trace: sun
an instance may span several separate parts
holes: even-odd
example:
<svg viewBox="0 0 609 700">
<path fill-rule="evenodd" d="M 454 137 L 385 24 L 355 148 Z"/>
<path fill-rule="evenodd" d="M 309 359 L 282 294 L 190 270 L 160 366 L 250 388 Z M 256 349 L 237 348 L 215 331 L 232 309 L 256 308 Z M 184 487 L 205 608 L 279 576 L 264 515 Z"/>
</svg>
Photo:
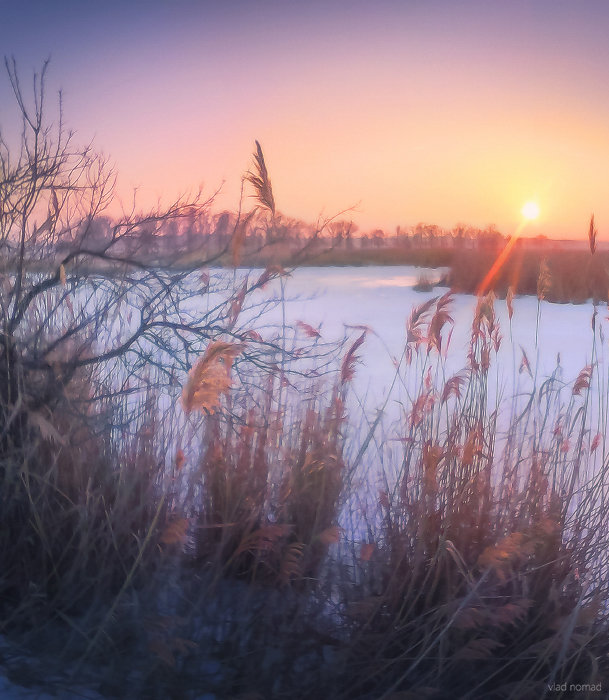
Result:
<svg viewBox="0 0 609 700">
<path fill-rule="evenodd" d="M 533 220 L 538 218 L 540 211 L 539 207 L 537 203 L 533 201 L 528 201 L 530 202 L 525 203 L 521 210 L 521 212 L 524 218 L 529 220 Z"/>
</svg>

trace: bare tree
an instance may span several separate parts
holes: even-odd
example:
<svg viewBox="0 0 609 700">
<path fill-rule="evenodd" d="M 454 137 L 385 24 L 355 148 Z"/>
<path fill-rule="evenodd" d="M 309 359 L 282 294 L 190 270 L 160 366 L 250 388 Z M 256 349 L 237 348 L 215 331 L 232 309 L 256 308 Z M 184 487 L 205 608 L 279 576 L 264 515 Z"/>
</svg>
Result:
<svg viewBox="0 0 609 700">
<path fill-rule="evenodd" d="M 246 213 L 241 206 L 222 244 L 197 260 L 197 269 L 179 263 L 179 255 L 168 256 L 163 236 L 203 221 L 208 225 L 213 197 L 204 198 L 200 192 L 144 213 L 137 211 L 135 199 L 128 208 L 121 204 L 119 217 L 110 214 L 118 209 L 114 170 L 91 146 L 79 147 L 74 134 L 65 127 L 60 93 L 55 118 L 50 120 L 45 85 L 48 63 L 34 77 L 31 93 L 24 89 L 14 60 L 4 60 L 21 122 L 21 134 L 16 144 L 0 133 L 0 298 L 0 388 L 5 434 L 19 425 L 22 415 L 36 413 L 40 422 L 79 377 L 87 389 L 71 397 L 71 405 L 86 409 L 102 400 L 165 387 L 176 397 L 187 373 L 213 340 L 236 343 L 242 350 L 234 367 L 243 389 L 260 383 L 255 370 L 274 370 L 285 382 L 286 356 L 315 356 L 315 362 L 290 368 L 296 377 L 319 373 L 334 356 L 331 348 L 298 335 L 294 328 L 292 341 L 286 341 L 286 318 L 261 330 L 263 314 L 286 297 L 283 284 L 277 296 L 255 293 L 274 278 L 288 273 L 276 266 L 261 272 L 219 269 L 213 264 L 231 258 L 237 265 L 249 224 L 257 217 L 266 216 L 269 230 L 275 226 L 275 202 L 261 147 L 257 141 L 253 167 L 242 180 L 253 187 L 255 203 Z M 159 250 L 165 250 L 164 266 L 160 266 Z"/>
</svg>

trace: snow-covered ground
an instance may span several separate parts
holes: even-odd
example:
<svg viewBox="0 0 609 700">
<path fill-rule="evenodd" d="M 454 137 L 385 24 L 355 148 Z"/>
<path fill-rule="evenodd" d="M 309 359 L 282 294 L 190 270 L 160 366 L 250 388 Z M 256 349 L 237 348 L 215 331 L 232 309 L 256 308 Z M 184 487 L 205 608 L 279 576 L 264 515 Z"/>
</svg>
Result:
<svg viewBox="0 0 609 700">
<path fill-rule="evenodd" d="M 400 357 L 406 340 L 406 323 L 413 308 L 433 297 L 449 291 L 440 287 L 428 293 L 414 291 L 413 286 L 424 271 L 418 268 L 407 266 L 392 267 L 372 266 L 361 268 L 304 268 L 294 271 L 285 283 L 285 297 L 291 300 L 285 304 L 286 323 L 294 325 L 299 319 L 319 329 L 323 338 L 329 340 L 342 337 L 346 326 L 366 325 L 372 329 L 359 353 L 362 360 L 356 376 L 355 389 L 361 395 L 369 393 L 369 406 L 381 401 L 392 382 L 395 370 L 394 359 Z M 495 300 L 495 311 L 503 339 L 494 370 L 500 386 L 507 394 L 512 393 L 524 349 L 533 368 L 537 365 L 538 379 L 549 377 L 559 361 L 564 383 L 573 382 L 581 370 L 591 361 L 593 340 L 592 319 L 593 303 L 577 305 L 541 302 L 537 330 L 538 302 L 537 297 L 515 297 L 513 302 L 514 314 L 510 324 L 505 300 Z M 477 301 L 472 295 L 455 295 L 449 311 L 455 322 L 446 361 L 447 376 L 465 367 L 472 322 Z M 599 308 L 596 321 L 597 338 L 607 330 L 607 308 Z M 602 364 L 604 349 L 597 341 L 596 360 Z M 280 308 L 271 313 L 279 320 Z M 425 271 L 433 279 L 437 271 Z"/>
<path fill-rule="evenodd" d="M 353 384 L 354 396 L 363 404 L 369 417 L 383 403 L 395 376 L 395 360 L 401 356 L 406 339 L 406 324 L 412 309 L 433 297 L 444 294 L 447 290 L 438 288 L 431 292 L 415 292 L 413 286 L 423 273 L 432 279 L 439 273 L 410 267 L 325 268 L 300 268 L 283 280 L 283 293 L 278 279 L 257 294 L 260 301 L 272 295 L 288 300 L 271 309 L 264 318 L 251 323 L 285 325 L 294 328 L 300 320 L 318 329 L 324 341 L 343 339 L 346 329 L 354 340 L 362 330 L 348 326 L 367 326 L 370 330 L 358 354 L 361 358 Z M 535 297 L 514 298 L 514 314 L 510 325 L 505 300 L 496 300 L 495 310 L 503 338 L 498 357 L 492 369 L 495 389 L 507 397 L 530 386 L 532 378 L 518 371 L 524 349 L 539 383 L 554 372 L 559 362 L 567 396 L 577 375 L 592 359 L 594 334 L 592 326 L 593 304 L 559 305 L 542 302 L 539 308 Z M 455 325 L 444 362 L 447 377 L 465 366 L 476 298 L 465 295 L 455 295 L 449 310 Z M 414 363 L 404 370 L 407 382 L 396 384 L 386 410 L 388 423 L 400 417 L 400 402 L 411 380 L 414 385 L 421 381 L 420 365 Z M 609 336 L 606 305 L 597 309 L 595 361 L 599 366 L 598 377 L 607 376 L 604 335 Z M 36 688 L 20 688 L 0 672 L 0 698 L 47 698 L 53 696 Z M 100 697 L 94 693 L 66 692 L 55 697 Z M 210 305 L 214 301 L 201 295 L 193 304 Z M 261 273 L 254 270 L 252 278 Z"/>
<path fill-rule="evenodd" d="M 421 388 L 428 363 L 438 362 L 434 351 L 427 359 L 425 347 L 420 358 L 409 365 L 400 364 L 400 381 L 395 381 L 396 367 L 406 342 L 406 325 L 412 309 L 449 291 L 439 286 L 430 292 L 417 292 L 412 288 L 422 274 L 432 279 L 437 271 L 425 271 L 412 267 L 373 267 L 360 268 L 304 268 L 296 270 L 284 283 L 285 306 L 272 309 L 270 316 L 291 326 L 302 320 L 320 331 L 323 340 L 341 339 L 349 326 L 366 326 L 371 329 L 358 352 L 361 360 L 357 367 L 347 408 L 353 444 L 347 446 L 351 459 L 365 442 L 380 407 L 384 409 L 381 422 L 375 429 L 376 449 L 368 448 L 353 483 L 359 485 L 355 511 L 359 512 L 375 502 L 376 495 L 400 463 L 398 438 L 404 437 L 404 414 Z M 595 367 L 587 413 L 589 441 L 600 433 L 604 438 L 594 460 L 605 454 L 609 437 L 606 433 L 608 368 L 605 346 L 609 334 L 606 304 L 596 307 L 595 332 L 592 323 L 595 308 L 591 302 L 579 305 L 550 303 L 528 295 L 513 299 L 513 316 L 510 322 L 506 300 L 495 299 L 495 315 L 501 329 L 502 343 L 489 371 L 488 396 L 490 410 L 497 408 L 496 455 L 502 450 L 510 421 L 528 401 L 534 389 L 537 409 L 543 411 L 540 387 L 553 374 L 552 390 L 560 397 L 561 406 L 554 405 L 553 421 L 571 404 L 571 416 L 584 401 L 583 396 L 573 396 L 574 383 L 581 371 L 592 363 Z M 443 349 L 447 351 L 436 378 L 440 383 L 467 366 L 467 355 L 477 300 L 474 296 L 455 294 L 448 310 L 454 322 L 448 347 L 449 323 L 443 331 Z M 520 370 L 524 352 L 530 364 L 530 372 Z M 355 535 L 366 524 L 349 524 Z M 362 331 L 352 327 L 350 333 L 354 340 Z M 545 433 L 552 433 L 554 423 Z"/>
<path fill-rule="evenodd" d="M 265 340 L 275 336 L 284 322 L 289 333 L 298 332 L 297 321 L 304 322 L 319 330 L 323 341 L 341 340 L 347 331 L 354 340 L 361 331 L 352 326 L 367 326 L 370 330 L 358 354 L 362 361 L 357 369 L 353 389 L 369 411 L 383 402 L 395 376 L 395 360 L 400 358 L 406 341 L 406 323 L 413 308 L 448 291 L 439 287 L 429 292 L 418 292 L 412 288 L 421 277 L 433 280 L 439 278 L 440 272 L 411 266 L 371 267 L 312 267 L 297 269 L 287 277 L 274 280 L 248 298 L 238 320 L 238 328 L 256 330 Z M 548 376 L 560 365 L 561 380 L 569 385 L 592 360 L 594 334 L 592 328 L 593 304 L 554 304 L 530 296 L 514 298 L 514 313 L 510 324 L 505 300 L 496 300 L 495 311 L 503 339 L 492 373 L 494 387 L 507 396 L 522 389 L 523 380 L 518 372 L 524 350 L 539 381 Z M 209 270 L 214 280 L 214 292 L 198 291 L 202 284 L 197 271 L 186 282 L 190 291 L 180 305 L 180 312 L 189 322 L 204 318 L 219 326 L 217 311 L 248 274 L 251 284 L 260 276 L 261 270 Z M 473 296 L 456 294 L 448 310 L 455 323 L 443 368 L 447 377 L 465 367 L 472 322 L 477 301 Z M 139 322 L 137 298 L 131 300 L 133 312 L 117 314 L 107 329 L 108 337 L 132 332 Z M 600 367 L 604 365 L 604 335 L 607 328 L 607 305 L 598 308 L 596 323 L 597 342 L 594 360 Z M 89 290 L 78 288 L 73 305 L 78 316 L 80 308 L 104 293 L 101 289 L 85 303 Z M 387 410 L 400 397 L 393 394 Z M 417 371 L 416 362 L 408 371 L 411 375 Z M 100 345 L 111 342 L 99 336 Z M 445 326 L 445 346 L 450 327 Z"/>
</svg>

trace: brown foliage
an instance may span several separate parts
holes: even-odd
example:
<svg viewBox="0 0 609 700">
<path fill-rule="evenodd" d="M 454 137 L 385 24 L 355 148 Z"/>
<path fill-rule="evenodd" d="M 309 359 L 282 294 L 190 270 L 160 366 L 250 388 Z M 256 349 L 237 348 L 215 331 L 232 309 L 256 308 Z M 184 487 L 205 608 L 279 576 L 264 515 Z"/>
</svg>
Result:
<svg viewBox="0 0 609 700">
<path fill-rule="evenodd" d="M 236 344 L 219 341 L 213 341 L 208 347 L 204 355 L 195 364 L 190 372 L 182 393 L 182 405 L 186 413 L 196 410 L 207 413 L 213 413 L 220 405 L 221 395 L 227 393 L 231 386 L 231 370 L 233 361 L 242 351 L 242 346 Z"/>
<path fill-rule="evenodd" d="M 340 380 L 343 385 L 352 380 L 355 372 L 355 366 L 359 359 L 358 355 L 356 353 L 363 343 L 366 337 L 366 330 L 355 341 L 350 348 L 343 359 L 341 367 Z"/>
<path fill-rule="evenodd" d="M 254 155 L 255 172 L 250 171 L 246 174 L 245 178 L 254 188 L 257 198 L 261 205 L 270 211 L 273 216 L 275 213 L 275 203 L 269 175 L 260 143 L 256 139 L 256 151 Z"/>
<path fill-rule="evenodd" d="M 580 395 L 582 391 L 589 388 L 592 375 L 592 366 L 588 365 L 581 370 L 574 384 L 572 392 L 573 395 Z"/>
</svg>

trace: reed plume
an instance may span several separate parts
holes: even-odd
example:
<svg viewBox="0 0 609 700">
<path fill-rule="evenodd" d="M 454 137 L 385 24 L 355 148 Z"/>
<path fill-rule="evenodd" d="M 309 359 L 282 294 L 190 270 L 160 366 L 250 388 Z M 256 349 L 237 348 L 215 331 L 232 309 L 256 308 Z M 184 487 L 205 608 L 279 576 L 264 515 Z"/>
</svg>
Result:
<svg viewBox="0 0 609 700">
<path fill-rule="evenodd" d="M 211 343 L 202 357 L 195 364 L 191 370 L 182 394 L 182 405 L 186 413 L 196 410 L 207 413 L 213 413 L 219 407 L 221 395 L 227 393 L 232 384 L 231 377 L 231 369 L 234 358 L 242 352 L 242 346 L 232 343 L 217 341 Z"/>
<path fill-rule="evenodd" d="M 253 187 L 255 191 L 255 196 L 261 206 L 271 212 L 274 217 L 275 213 L 275 203 L 270 179 L 260 143 L 256 139 L 256 151 L 254 155 L 255 172 L 248 171 L 245 176 L 245 180 L 249 182 Z"/>
<path fill-rule="evenodd" d="M 595 255 L 594 254 L 596 250 L 596 245 L 597 231 L 594 220 L 594 214 L 592 214 L 589 226 L 588 237 L 591 254 Z"/>
</svg>

